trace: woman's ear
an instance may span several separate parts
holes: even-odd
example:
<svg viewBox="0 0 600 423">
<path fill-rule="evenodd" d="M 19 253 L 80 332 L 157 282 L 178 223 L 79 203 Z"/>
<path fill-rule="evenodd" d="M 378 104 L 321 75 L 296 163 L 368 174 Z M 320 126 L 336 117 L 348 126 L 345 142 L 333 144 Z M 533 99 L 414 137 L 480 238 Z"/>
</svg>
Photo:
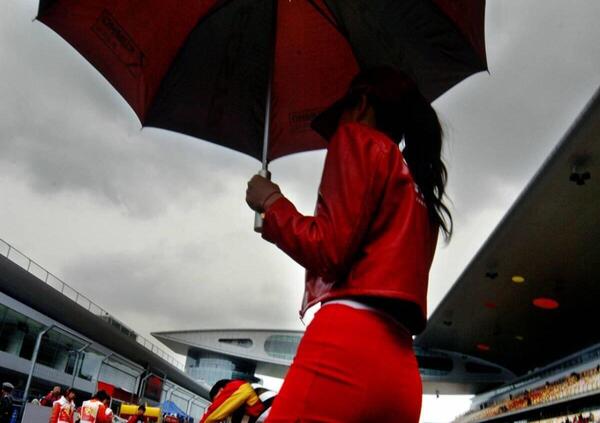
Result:
<svg viewBox="0 0 600 423">
<path fill-rule="evenodd" d="M 368 98 L 366 94 L 363 94 L 360 98 L 359 102 L 353 110 L 353 121 L 360 122 L 369 126 L 374 127 L 376 126 L 375 111 Z"/>
<path fill-rule="evenodd" d="M 370 105 L 366 94 L 362 94 L 358 103 L 355 109 L 355 114 L 356 112 L 355 119 L 357 121 L 362 121 L 366 119 L 369 112 Z"/>
</svg>

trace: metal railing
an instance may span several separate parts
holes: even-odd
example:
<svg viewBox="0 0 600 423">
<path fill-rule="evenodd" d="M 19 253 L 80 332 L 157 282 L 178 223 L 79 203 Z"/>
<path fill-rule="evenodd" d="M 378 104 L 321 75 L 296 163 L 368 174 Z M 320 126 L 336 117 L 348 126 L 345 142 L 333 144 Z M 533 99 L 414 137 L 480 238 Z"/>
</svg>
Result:
<svg viewBox="0 0 600 423">
<path fill-rule="evenodd" d="M 4 256 L 62 294 L 95 315 L 105 320 L 120 321 L 88 298 L 74 289 L 57 277 L 49 272 L 37 263 L 5 241 L 0 238 L 0 254 Z M 135 341 L 150 351 L 168 362 L 183 371 L 185 367 L 183 363 L 157 346 L 147 339 L 139 334 L 135 333 Z"/>
</svg>

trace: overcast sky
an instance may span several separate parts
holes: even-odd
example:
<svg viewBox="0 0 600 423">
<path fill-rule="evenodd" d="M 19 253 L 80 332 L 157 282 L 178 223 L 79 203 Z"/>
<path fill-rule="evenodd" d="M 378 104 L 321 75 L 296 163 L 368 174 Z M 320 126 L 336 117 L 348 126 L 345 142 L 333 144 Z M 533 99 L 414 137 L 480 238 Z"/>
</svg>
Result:
<svg viewBox="0 0 600 423">
<path fill-rule="evenodd" d="M 303 328 L 296 314 L 303 290 L 303 270 L 252 231 L 253 216 L 243 200 L 247 181 L 260 165 L 251 158 L 196 139 L 155 129 L 141 129 L 137 117 L 111 86 L 61 38 L 39 22 L 32 22 L 38 2 L 29 0 L 4 0 L 0 20 L 0 237 L 20 250 L 144 335 L 152 331 L 203 328 Z M 600 2 L 596 0 L 488 0 L 486 26 L 489 73 L 477 74 L 448 92 L 434 104 L 446 128 L 445 156 L 450 171 L 449 194 L 453 203 L 455 234 L 451 244 L 439 247 L 430 277 L 429 308 L 433 310 L 554 147 L 600 83 Z M 324 157 L 323 152 L 312 152 L 278 160 L 271 165 L 275 180 L 303 212 L 312 212 Z"/>
</svg>

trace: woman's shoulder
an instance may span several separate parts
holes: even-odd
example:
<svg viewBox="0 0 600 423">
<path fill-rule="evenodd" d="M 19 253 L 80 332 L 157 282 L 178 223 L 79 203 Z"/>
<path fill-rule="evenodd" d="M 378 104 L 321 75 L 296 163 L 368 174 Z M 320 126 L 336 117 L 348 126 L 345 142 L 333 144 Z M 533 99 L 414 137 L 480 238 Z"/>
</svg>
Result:
<svg viewBox="0 0 600 423">
<path fill-rule="evenodd" d="M 342 125 L 341 124 L 332 141 L 332 143 L 345 143 L 349 142 L 353 144 L 357 147 L 369 148 L 369 149 L 374 147 L 381 152 L 388 153 L 391 151 L 399 150 L 397 144 L 392 141 L 386 134 L 370 126 L 357 122 L 349 122 Z"/>
</svg>

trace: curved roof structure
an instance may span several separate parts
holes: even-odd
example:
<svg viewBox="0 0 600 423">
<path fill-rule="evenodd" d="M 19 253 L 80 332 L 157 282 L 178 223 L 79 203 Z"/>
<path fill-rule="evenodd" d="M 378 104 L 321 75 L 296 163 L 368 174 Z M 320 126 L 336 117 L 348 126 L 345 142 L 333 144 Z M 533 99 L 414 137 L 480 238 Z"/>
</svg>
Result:
<svg viewBox="0 0 600 423">
<path fill-rule="evenodd" d="M 225 330 L 194 330 L 152 333 L 152 335 L 177 353 L 188 356 L 186 371 L 190 374 L 194 374 L 194 367 L 199 365 L 196 361 L 199 356 L 210 358 L 222 357 L 233 363 L 252 363 L 244 368 L 258 374 L 283 378 L 290 365 L 302 336 L 303 331 L 223 329 Z M 415 351 L 423 382 L 424 393 L 441 393 L 466 394 L 483 390 L 514 379 L 514 374 L 489 362 L 462 354 L 445 351 L 416 348 Z M 369 343 L 370 339 L 364 339 L 365 344 Z"/>
<path fill-rule="evenodd" d="M 283 377 L 295 354 L 297 346 L 304 332 L 302 331 L 268 330 L 249 330 L 224 329 L 220 330 L 194 330 L 151 333 L 153 336 L 178 354 L 187 355 L 191 349 L 207 351 L 236 359 L 241 359 L 256 363 L 256 373 L 279 377 Z"/>
<path fill-rule="evenodd" d="M 520 375 L 600 342 L 600 332 L 591 326 L 599 313 L 600 275 L 600 88 L 555 150 L 515 203 L 431 316 L 426 331 L 416 339 L 416 346 L 427 349 L 440 349 L 458 352 L 490 361 Z"/>
</svg>

